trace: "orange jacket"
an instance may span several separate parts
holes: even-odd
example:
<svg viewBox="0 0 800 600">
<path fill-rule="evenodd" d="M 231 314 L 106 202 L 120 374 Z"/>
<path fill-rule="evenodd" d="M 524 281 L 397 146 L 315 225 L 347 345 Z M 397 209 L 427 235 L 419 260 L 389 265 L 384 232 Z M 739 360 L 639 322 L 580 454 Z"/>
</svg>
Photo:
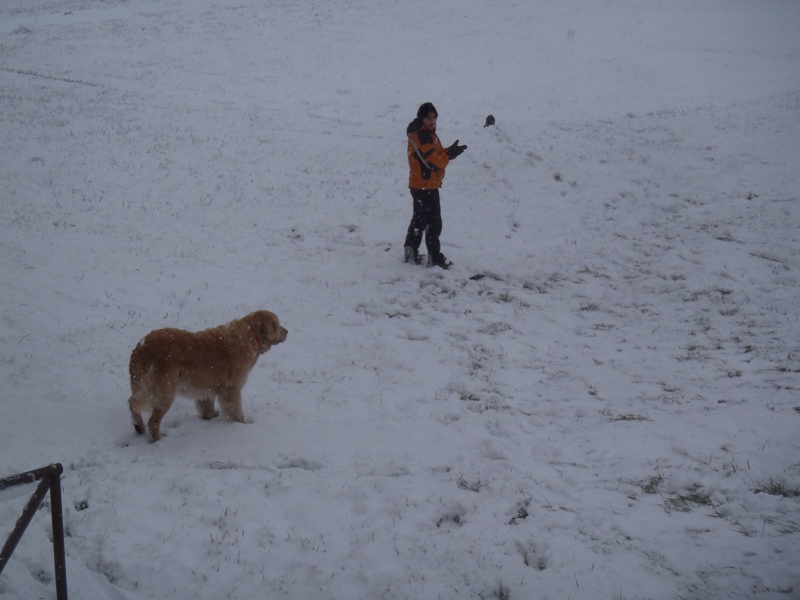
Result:
<svg viewBox="0 0 800 600">
<path fill-rule="evenodd" d="M 410 171 L 409 188 L 425 190 L 440 188 L 445 174 L 445 170 L 450 160 L 437 135 L 423 126 L 408 136 L 408 147 L 407 152 Z"/>
</svg>

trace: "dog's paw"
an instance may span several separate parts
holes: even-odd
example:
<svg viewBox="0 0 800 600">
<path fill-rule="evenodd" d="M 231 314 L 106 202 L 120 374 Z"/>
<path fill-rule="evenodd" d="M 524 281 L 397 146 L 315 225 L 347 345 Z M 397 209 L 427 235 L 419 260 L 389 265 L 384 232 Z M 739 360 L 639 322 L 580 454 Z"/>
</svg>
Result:
<svg viewBox="0 0 800 600">
<path fill-rule="evenodd" d="M 254 422 L 253 418 L 251 417 L 245 417 L 242 422 L 246 424 L 253 424 Z"/>
</svg>

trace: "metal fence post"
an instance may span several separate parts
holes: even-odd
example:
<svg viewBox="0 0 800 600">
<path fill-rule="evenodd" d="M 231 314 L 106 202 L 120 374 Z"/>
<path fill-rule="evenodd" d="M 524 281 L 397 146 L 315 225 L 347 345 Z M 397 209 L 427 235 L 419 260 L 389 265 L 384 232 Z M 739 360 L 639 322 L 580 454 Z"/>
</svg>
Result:
<svg viewBox="0 0 800 600">
<path fill-rule="evenodd" d="M 67 600 L 67 585 L 63 519 L 61 491 L 61 485 L 60 481 L 63 468 L 60 463 L 55 465 L 56 469 L 50 478 L 50 488 L 52 529 L 54 556 L 55 579 L 57 600 Z"/>
<path fill-rule="evenodd" d="M 57 600 L 68 600 L 67 589 L 62 503 L 60 477 L 63 472 L 62 464 L 54 464 L 49 466 L 13 476 L 0 480 L 0 490 L 41 480 L 35 491 L 28 501 L 0 553 L 0 572 L 1 574 L 48 491 L 50 492 L 52 525 L 52 539 L 54 550 L 55 584 Z"/>
</svg>

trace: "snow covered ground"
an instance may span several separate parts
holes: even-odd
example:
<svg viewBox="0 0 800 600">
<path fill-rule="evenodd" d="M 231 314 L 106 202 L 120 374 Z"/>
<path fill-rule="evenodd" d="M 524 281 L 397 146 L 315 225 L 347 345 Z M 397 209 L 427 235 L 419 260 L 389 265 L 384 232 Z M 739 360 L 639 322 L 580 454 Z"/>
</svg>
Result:
<svg viewBox="0 0 800 600">
<path fill-rule="evenodd" d="M 800 594 L 800 2 L 735 0 L 479 1 L 4 0 L 0 19 L 0 476 L 63 462 L 68 584 L 73 599 L 219 598 L 784 599 Z M 133 432 L 128 412 L 128 358 L 137 341 L 156 327 L 203 329 L 263 308 L 278 314 L 290 337 L 261 358 L 244 390 L 247 425 L 200 420 L 191 401 L 178 400 L 164 421 L 165 438 L 155 445 Z M 402 264 L 402 243 L 411 214 L 404 128 L 425 100 L 437 105 L 443 143 L 460 139 L 469 149 L 449 166 L 443 191 L 443 251 L 455 264 L 449 272 Z M 47 508 L 37 515 L 0 579 L 0 598 L 55 597 Z M 4 541 L 33 487 L 0 494 L 0 535 Z M 481 127 L 490 112 L 498 125 Z"/>
</svg>

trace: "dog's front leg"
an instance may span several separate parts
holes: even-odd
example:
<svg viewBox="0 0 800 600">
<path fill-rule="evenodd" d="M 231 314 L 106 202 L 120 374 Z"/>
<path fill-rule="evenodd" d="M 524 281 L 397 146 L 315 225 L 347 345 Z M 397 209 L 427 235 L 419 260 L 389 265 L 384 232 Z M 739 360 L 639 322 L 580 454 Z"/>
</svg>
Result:
<svg viewBox="0 0 800 600">
<path fill-rule="evenodd" d="M 231 387 L 221 390 L 218 397 L 221 411 L 225 420 L 245 423 L 241 402 L 241 391 L 235 388 Z"/>
</svg>

